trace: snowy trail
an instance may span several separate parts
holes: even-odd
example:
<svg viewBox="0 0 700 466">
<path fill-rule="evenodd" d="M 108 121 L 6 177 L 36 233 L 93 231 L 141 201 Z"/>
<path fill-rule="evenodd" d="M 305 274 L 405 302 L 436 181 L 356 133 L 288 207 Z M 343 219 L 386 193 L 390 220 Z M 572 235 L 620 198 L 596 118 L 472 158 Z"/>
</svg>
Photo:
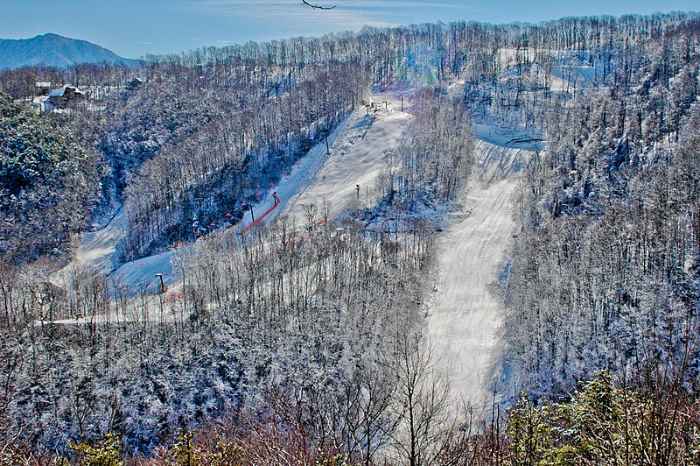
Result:
<svg viewBox="0 0 700 466">
<path fill-rule="evenodd" d="M 274 209 L 265 218 L 262 224 L 270 224 L 279 217 L 281 213 L 285 211 L 290 200 L 306 189 L 312 182 L 329 158 L 327 154 L 325 141 L 315 146 L 300 160 L 295 164 L 290 173 L 282 178 L 276 187 L 269 190 L 264 199 L 253 207 L 254 212 L 260 213 L 271 209 L 275 203 L 273 193 L 277 193 L 280 199 L 279 207 Z M 339 136 L 343 134 L 358 112 L 356 111 L 337 126 L 328 137 L 329 148 L 334 152 Z M 247 212 L 237 227 L 239 231 L 247 229 L 253 222 L 251 213 Z"/>
<path fill-rule="evenodd" d="M 501 303 L 491 290 L 506 257 L 515 225 L 513 218 L 512 201 L 519 183 L 519 174 L 526 162 L 528 154 L 526 150 L 501 147 L 482 141 L 476 141 L 478 161 L 474 177 L 463 201 L 467 214 L 456 220 L 438 240 L 436 250 L 439 274 L 434 292 L 428 307 L 427 331 L 428 341 L 436 361 L 437 368 L 443 371 L 450 381 L 454 407 L 465 401 L 478 410 L 490 406 L 490 375 L 501 354 L 500 329 L 504 316 Z"/>
<path fill-rule="evenodd" d="M 350 200 L 355 198 L 355 184 L 370 186 L 386 165 L 386 149 L 398 145 L 403 129 L 410 117 L 407 113 L 386 111 L 378 113 L 375 123 L 369 126 L 363 109 L 356 111 L 338 125 L 328 138 L 331 155 L 327 155 L 325 141 L 316 145 L 292 167 L 291 171 L 281 179 L 277 186 L 271 188 L 253 208 L 256 215 L 270 211 L 260 224 L 270 224 L 284 213 L 293 215 L 297 222 L 303 221 L 303 204 L 312 201 L 320 206 L 325 198 L 333 207 L 333 214 L 338 213 L 348 206 Z M 62 274 L 56 276 L 56 282 L 67 281 L 73 268 L 97 270 L 109 275 L 115 291 L 120 289 L 129 290 L 129 296 L 139 292 L 157 293 L 159 284 L 156 274 L 163 274 L 164 283 L 170 288 L 177 287 L 180 275 L 173 261 L 177 254 L 190 252 L 195 245 L 188 245 L 177 251 L 172 250 L 120 265 L 117 269 L 113 269 L 113 258 L 117 244 L 124 237 L 126 229 L 125 215 L 120 211 L 110 224 L 98 231 L 84 234 L 73 262 L 64 268 Z M 248 211 L 239 224 L 229 229 L 237 232 L 251 229 L 253 220 Z M 343 178 L 346 189 L 336 189 Z M 115 320 L 112 316 L 102 316 L 103 321 Z M 69 319 L 62 323 L 70 324 L 78 321 Z M 280 200 L 276 208 L 275 191 Z"/>
<path fill-rule="evenodd" d="M 397 148 L 412 117 L 409 113 L 400 111 L 401 104 L 399 98 L 389 94 L 373 96 L 380 109 L 374 114 L 367 114 L 361 109 L 355 112 L 349 122 L 347 129 L 339 138 L 331 152 L 331 156 L 315 176 L 311 184 L 291 199 L 284 213 L 297 225 L 306 224 L 305 207 L 312 205 L 317 208 L 317 216 L 322 217 L 326 208 L 329 219 L 333 219 L 345 210 L 358 204 L 356 186 L 360 185 L 360 194 L 359 205 L 370 205 L 375 199 L 374 190 L 377 178 L 391 165 L 391 151 Z M 384 104 L 385 100 L 389 104 L 387 109 Z"/>
<path fill-rule="evenodd" d="M 128 290 L 131 295 L 141 292 L 153 293 L 158 291 L 159 283 L 154 274 L 163 274 L 164 284 L 169 285 L 179 282 L 179 273 L 173 265 L 173 259 L 178 252 L 171 250 L 119 265 L 115 270 L 114 257 L 117 245 L 126 235 L 127 222 L 125 213 L 120 209 L 108 225 L 98 231 L 85 233 L 81 237 L 81 242 L 72 262 L 54 275 L 53 280 L 57 286 L 65 285 L 70 279 L 72 270 L 94 270 L 109 276 L 115 290 L 120 289 Z M 284 209 L 287 201 L 307 186 L 327 160 L 325 141 L 316 145 L 292 167 L 290 173 L 284 176 L 275 188 L 269 190 L 260 202 L 253 206 L 254 212 L 258 214 L 270 211 L 263 219 L 258 218 L 256 224 L 268 224 L 274 221 Z M 230 229 L 234 231 L 246 231 L 253 225 L 252 213 L 247 212 L 239 223 Z M 350 117 L 340 123 L 328 137 L 329 146 L 332 148 L 338 136 L 344 132 Z M 273 193 L 278 192 L 280 201 L 277 207 Z M 179 252 L 185 252 L 192 249 L 193 245 L 187 245 Z"/>
<path fill-rule="evenodd" d="M 127 224 L 126 216 L 122 208 L 120 207 L 113 218 L 104 228 L 91 232 L 85 233 L 81 239 L 80 245 L 76 254 L 76 260 L 81 264 L 93 267 L 104 273 L 110 273 L 113 267 L 112 260 L 118 243 L 125 235 Z"/>
<path fill-rule="evenodd" d="M 119 207 L 114 216 L 104 227 L 93 231 L 84 232 L 80 238 L 80 243 L 71 262 L 51 276 L 51 280 L 57 285 L 67 280 L 73 269 L 92 270 L 106 275 L 113 271 L 114 257 L 118 243 L 125 237 L 127 225 L 127 219 L 122 207 Z"/>
<path fill-rule="evenodd" d="M 299 225 L 304 223 L 304 205 L 313 203 L 321 210 L 324 200 L 329 205 L 330 217 L 334 216 L 349 206 L 356 196 L 355 185 L 360 183 L 364 198 L 367 188 L 374 188 L 374 181 L 387 165 L 387 150 L 397 146 L 411 117 L 408 113 L 383 110 L 377 113 L 375 121 L 370 125 L 363 109 L 354 112 L 337 126 L 327 139 L 331 154 L 327 154 L 325 140 L 316 145 L 294 165 L 289 173 L 283 177 L 275 187 L 271 188 L 253 208 L 256 215 L 269 212 L 259 224 L 270 224 L 285 213 Z M 162 273 L 165 285 L 174 285 L 180 280 L 178 270 L 172 264 L 177 251 L 168 251 L 121 265 L 110 277 L 115 286 L 131 290 L 131 294 L 142 291 L 149 293 L 157 292 L 159 283 L 154 274 Z M 229 230 L 237 232 L 249 230 L 254 221 L 250 212 L 246 212 L 240 223 Z M 375 96 L 376 101 L 387 101 L 395 107 L 401 106 L 389 96 Z M 193 245 L 187 245 L 178 253 L 186 253 L 192 249 Z M 274 192 L 280 197 L 279 205 L 275 208 Z M 85 243 L 85 249 L 89 250 L 93 243 Z"/>
<path fill-rule="evenodd" d="M 271 224 L 284 212 L 300 225 L 304 222 L 304 205 L 312 203 L 318 207 L 320 214 L 324 200 L 330 207 L 330 213 L 333 217 L 349 206 L 356 197 L 355 185 L 361 185 L 363 201 L 371 201 L 366 194 L 374 185 L 374 181 L 387 165 L 387 149 L 396 147 L 411 116 L 402 112 L 395 112 L 385 109 L 376 113 L 376 118 L 373 122 L 363 109 L 359 109 L 342 121 L 327 137 L 331 155 L 327 155 L 325 140 L 317 144 L 293 166 L 291 170 L 253 206 L 257 222 L 248 211 L 237 225 L 229 229 L 235 232 L 245 232 L 256 224 Z M 155 274 L 162 274 L 165 285 L 173 285 L 179 281 L 179 272 L 172 262 L 178 252 L 172 250 L 122 264 L 117 264 L 115 258 L 117 245 L 126 236 L 127 222 L 125 213 L 120 209 L 110 223 L 101 229 L 81 235 L 81 242 L 71 263 L 52 276 L 52 280 L 59 286 L 65 286 L 71 279 L 72 272 L 79 270 L 99 272 L 109 276 L 115 290 L 129 290 L 130 295 L 141 292 L 152 293 L 157 292 L 159 284 Z M 382 103 L 386 100 L 393 106 L 401 106 L 389 95 L 376 95 L 375 100 Z M 179 252 L 187 253 L 195 245 L 186 245 Z M 275 191 L 279 197 L 278 203 L 274 196 Z M 262 218 L 258 217 L 264 213 L 268 213 Z"/>
</svg>

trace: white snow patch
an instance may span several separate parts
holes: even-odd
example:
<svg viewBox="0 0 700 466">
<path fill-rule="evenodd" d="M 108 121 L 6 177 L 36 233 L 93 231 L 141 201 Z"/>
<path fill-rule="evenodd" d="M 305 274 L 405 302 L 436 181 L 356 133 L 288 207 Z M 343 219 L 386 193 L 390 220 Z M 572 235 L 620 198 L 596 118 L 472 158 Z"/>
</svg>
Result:
<svg viewBox="0 0 700 466">
<path fill-rule="evenodd" d="M 395 109 L 401 109 L 401 102 L 392 94 L 374 95 L 374 100 L 378 106 L 378 111 L 368 114 L 363 110 L 359 110 L 353 114 L 347 129 L 337 142 L 327 162 L 314 178 L 310 186 L 291 199 L 285 213 L 297 226 L 306 223 L 304 206 L 314 205 L 317 209 L 317 216 L 322 217 L 326 207 L 329 220 L 336 218 L 340 213 L 349 208 L 373 204 L 377 196 L 374 190 L 379 176 L 391 166 L 391 152 L 398 147 L 412 118 L 410 114 Z M 359 200 L 356 187 L 360 186 Z"/>
<path fill-rule="evenodd" d="M 519 177 L 531 152 L 522 148 L 512 148 L 503 143 L 512 138 L 513 134 L 500 128 L 488 128 L 484 126 L 478 127 L 477 136 L 489 135 L 489 139 L 476 141 L 477 164 L 470 186 L 464 197 L 464 213 L 438 238 L 436 250 L 438 275 L 434 284 L 432 296 L 427 300 L 427 329 L 428 343 L 437 359 L 437 365 L 449 378 L 452 390 L 452 401 L 456 407 L 465 401 L 483 415 L 490 405 L 491 379 L 502 353 L 500 330 L 504 322 L 504 311 L 502 303 L 493 293 L 491 287 L 497 282 L 499 270 L 505 260 L 515 225 L 512 200 L 519 183 Z M 491 144 L 490 140 L 496 140 L 500 145 Z"/>
<path fill-rule="evenodd" d="M 505 148 L 518 149 L 522 149 L 532 151 L 538 151 L 544 149 L 544 141 L 535 129 L 518 128 L 502 124 L 497 124 L 489 120 L 481 120 L 477 119 L 472 122 L 472 130 L 475 137 L 487 143 Z"/>
<path fill-rule="evenodd" d="M 114 216 L 105 226 L 94 231 L 88 231 L 81 234 L 79 245 L 71 262 L 51 276 L 51 281 L 58 286 L 64 286 L 69 281 L 73 271 L 78 270 L 87 271 L 107 275 L 111 273 L 115 266 L 115 254 L 118 243 L 125 237 L 127 228 L 127 219 L 124 211 L 119 205 Z"/>
<path fill-rule="evenodd" d="M 180 278 L 180 273 L 173 267 L 172 260 L 175 255 L 175 251 L 168 251 L 162 253 L 147 257 L 123 264 L 115 272 L 110 275 L 110 281 L 112 286 L 115 291 L 120 289 L 129 291 L 129 295 L 141 293 L 155 293 L 159 292 L 160 280 L 155 274 L 162 274 L 163 278 L 164 284 L 168 285 L 177 282 Z"/>
<path fill-rule="evenodd" d="M 126 289 L 131 297 L 140 292 L 158 293 L 160 281 L 156 274 L 162 274 L 164 283 L 170 285 L 180 282 L 180 272 L 173 265 L 173 259 L 177 253 L 173 250 L 157 254 L 120 265 L 115 270 L 114 257 L 117 244 L 126 236 L 127 220 L 122 209 L 104 229 L 82 234 L 80 245 L 72 262 L 56 275 L 56 281 L 65 285 L 72 270 L 88 270 L 102 273 L 109 276 L 113 294 Z M 276 190 L 282 201 L 278 208 L 272 211 L 263 223 L 268 224 L 276 219 L 285 208 L 287 202 L 308 185 L 327 159 L 325 140 L 315 146 L 293 166 L 291 172 L 281 179 L 277 187 L 270 189 L 262 201 L 253 206 L 254 212 L 261 213 L 272 207 L 274 200 L 272 194 Z M 331 148 L 339 135 L 345 130 L 349 119 L 345 118 L 327 138 Z M 228 230 L 238 233 L 253 222 L 251 215 L 248 211 L 239 224 Z M 193 244 L 180 248 L 179 252 L 186 253 L 193 251 Z"/>
<path fill-rule="evenodd" d="M 311 149 L 307 154 L 294 165 L 291 172 L 282 178 L 276 187 L 270 189 L 263 199 L 253 207 L 254 213 L 263 213 L 274 205 L 273 193 L 277 192 L 281 202 L 278 208 L 271 212 L 262 223 L 270 224 L 285 210 L 291 199 L 305 190 L 328 159 L 326 143 L 322 141 Z M 328 137 L 328 148 L 333 149 L 339 135 L 344 132 L 352 116 L 342 121 L 331 133 Z M 244 229 L 253 222 L 252 213 L 247 212 L 237 227 L 237 231 Z"/>
</svg>

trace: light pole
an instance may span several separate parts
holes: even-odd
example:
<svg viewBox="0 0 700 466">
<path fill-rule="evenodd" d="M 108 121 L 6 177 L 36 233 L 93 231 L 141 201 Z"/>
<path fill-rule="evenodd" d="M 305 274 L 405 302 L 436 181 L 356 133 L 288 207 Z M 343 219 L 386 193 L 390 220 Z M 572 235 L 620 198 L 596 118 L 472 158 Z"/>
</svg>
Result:
<svg viewBox="0 0 700 466">
<path fill-rule="evenodd" d="M 160 282 L 160 294 L 166 293 L 165 292 L 165 287 L 164 283 L 163 274 L 162 273 L 158 273 L 154 275 L 159 278 Z"/>
<path fill-rule="evenodd" d="M 154 275 L 159 278 L 160 282 L 159 304 L 160 310 L 160 321 L 161 327 L 163 324 L 163 296 L 165 292 L 165 287 L 162 273 L 158 273 Z"/>
</svg>

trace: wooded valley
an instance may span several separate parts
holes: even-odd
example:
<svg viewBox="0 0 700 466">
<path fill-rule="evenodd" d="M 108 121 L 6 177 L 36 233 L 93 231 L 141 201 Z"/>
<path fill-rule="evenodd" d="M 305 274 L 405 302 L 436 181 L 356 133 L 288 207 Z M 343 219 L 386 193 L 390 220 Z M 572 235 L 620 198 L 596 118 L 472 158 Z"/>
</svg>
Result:
<svg viewBox="0 0 700 466">
<path fill-rule="evenodd" d="M 64 69 L 25 68 L 0 72 L 0 464 L 277 464 L 302 465 L 697 464 L 700 460 L 700 154 L 700 16 L 682 13 L 650 16 L 570 18 L 538 24 L 493 25 L 476 23 L 428 24 L 198 50 L 178 55 L 148 57 L 141 66 L 82 65 Z M 440 292 L 437 240 L 472 209 L 467 193 L 485 183 L 489 162 L 480 151 L 485 145 L 528 153 L 513 164 L 517 186 L 512 203 L 514 228 L 498 274 L 484 285 L 503 308 L 496 354 L 483 385 L 489 401 L 454 403 L 455 384 L 439 368 L 439 356 L 426 336 L 432 296 Z M 257 225 L 249 221 L 305 160 L 343 160 L 343 135 L 354 129 L 356 148 L 382 154 L 385 170 L 356 189 L 356 200 L 335 217 L 322 201 L 304 206 L 305 221 L 283 214 Z M 104 270 L 76 260 L 85 235 L 107 229 L 118 219 L 125 225 Z M 38 113 L 31 106 L 38 81 L 77 85 L 87 95 L 58 112 Z M 158 260 L 166 254 L 173 272 L 158 290 L 116 278 L 121 267 Z M 369 147 L 365 136 L 397 113 L 407 114 L 398 146 Z M 322 168 L 308 179 L 323 181 Z"/>
</svg>

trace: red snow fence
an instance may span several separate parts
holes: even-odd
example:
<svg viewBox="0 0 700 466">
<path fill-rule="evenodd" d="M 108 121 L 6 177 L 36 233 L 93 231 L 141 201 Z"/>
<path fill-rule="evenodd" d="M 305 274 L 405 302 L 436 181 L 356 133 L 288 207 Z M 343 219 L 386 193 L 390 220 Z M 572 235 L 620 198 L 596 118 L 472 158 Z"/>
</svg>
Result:
<svg viewBox="0 0 700 466">
<path fill-rule="evenodd" d="M 273 196 L 274 201 L 273 205 L 259 216 L 256 219 L 241 230 L 242 234 L 246 233 L 250 230 L 256 226 L 260 225 L 274 210 L 278 208 L 281 203 L 281 201 L 276 191 L 275 193 L 274 191 Z"/>
</svg>

